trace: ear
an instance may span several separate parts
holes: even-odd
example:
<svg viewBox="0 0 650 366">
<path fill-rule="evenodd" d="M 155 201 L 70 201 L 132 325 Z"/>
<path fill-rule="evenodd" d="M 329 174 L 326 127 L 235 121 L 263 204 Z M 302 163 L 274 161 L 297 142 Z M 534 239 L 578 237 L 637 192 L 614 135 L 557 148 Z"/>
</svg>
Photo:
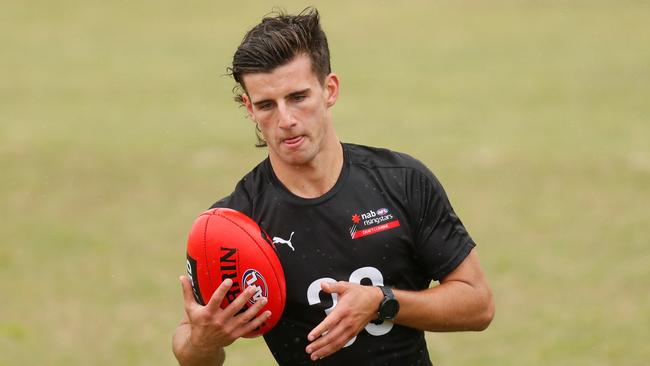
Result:
<svg viewBox="0 0 650 366">
<path fill-rule="evenodd" d="M 334 106 L 338 98 L 340 87 L 340 82 L 338 77 L 335 73 L 330 73 L 326 78 L 325 83 L 325 87 L 327 92 L 326 96 L 327 108 Z"/>
<path fill-rule="evenodd" d="M 253 107 L 249 97 L 245 92 L 243 95 L 242 93 L 242 101 L 243 101 L 248 113 L 249 118 L 254 122 L 255 122 L 255 120 L 253 112 Z"/>
</svg>

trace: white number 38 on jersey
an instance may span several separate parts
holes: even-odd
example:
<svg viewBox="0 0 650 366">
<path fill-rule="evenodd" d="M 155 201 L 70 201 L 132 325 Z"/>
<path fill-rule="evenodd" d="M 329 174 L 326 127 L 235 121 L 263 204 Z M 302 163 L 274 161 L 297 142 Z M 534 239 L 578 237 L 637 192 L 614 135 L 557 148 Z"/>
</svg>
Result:
<svg viewBox="0 0 650 366">
<path fill-rule="evenodd" d="M 348 281 L 352 283 L 360 284 L 363 279 L 369 280 L 373 286 L 383 286 L 383 277 L 381 273 L 377 268 L 371 267 L 362 267 L 352 272 Z M 313 281 L 308 288 L 307 293 L 307 298 L 310 305 L 315 305 L 320 303 L 321 282 L 336 283 L 336 280 L 328 277 L 324 277 Z M 393 323 L 389 321 L 385 321 L 379 324 L 370 323 L 366 325 L 365 330 L 370 334 L 374 336 L 379 336 L 387 334 L 393 328 Z M 324 310 L 327 316 L 337 305 L 337 293 L 331 294 L 332 300 L 332 306 Z M 356 336 L 349 340 L 344 347 L 348 347 L 355 342 Z"/>
</svg>

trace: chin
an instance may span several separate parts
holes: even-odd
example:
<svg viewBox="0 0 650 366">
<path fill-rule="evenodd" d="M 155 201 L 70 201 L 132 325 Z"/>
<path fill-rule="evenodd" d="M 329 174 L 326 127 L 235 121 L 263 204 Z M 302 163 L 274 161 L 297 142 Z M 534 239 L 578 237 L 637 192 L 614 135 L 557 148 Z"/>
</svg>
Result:
<svg viewBox="0 0 650 366">
<path fill-rule="evenodd" d="M 313 161 L 317 153 L 308 149 L 298 149 L 300 150 L 288 151 L 276 150 L 275 153 L 276 157 L 284 163 L 289 165 L 296 166 L 305 165 Z"/>
</svg>

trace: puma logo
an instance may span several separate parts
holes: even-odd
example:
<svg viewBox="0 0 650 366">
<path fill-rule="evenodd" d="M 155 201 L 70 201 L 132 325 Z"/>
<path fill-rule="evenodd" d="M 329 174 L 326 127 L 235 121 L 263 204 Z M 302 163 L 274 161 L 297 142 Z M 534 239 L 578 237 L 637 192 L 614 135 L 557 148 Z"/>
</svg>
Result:
<svg viewBox="0 0 650 366">
<path fill-rule="evenodd" d="M 290 235 L 290 238 L 287 240 L 283 239 L 279 237 L 273 237 L 273 244 L 284 244 L 288 245 L 291 249 L 293 251 L 295 251 L 294 247 L 292 245 L 291 241 L 294 234 L 294 232 L 293 231 Z"/>
</svg>

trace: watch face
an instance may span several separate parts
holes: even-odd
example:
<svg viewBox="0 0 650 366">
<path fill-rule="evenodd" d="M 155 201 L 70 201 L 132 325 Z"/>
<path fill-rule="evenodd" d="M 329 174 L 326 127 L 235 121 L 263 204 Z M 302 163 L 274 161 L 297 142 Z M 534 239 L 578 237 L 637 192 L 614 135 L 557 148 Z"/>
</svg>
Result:
<svg viewBox="0 0 650 366">
<path fill-rule="evenodd" d="M 393 319 L 396 315 L 399 309 L 399 304 L 397 300 L 393 299 L 387 299 L 382 305 L 380 310 L 381 316 L 384 319 Z"/>
</svg>

